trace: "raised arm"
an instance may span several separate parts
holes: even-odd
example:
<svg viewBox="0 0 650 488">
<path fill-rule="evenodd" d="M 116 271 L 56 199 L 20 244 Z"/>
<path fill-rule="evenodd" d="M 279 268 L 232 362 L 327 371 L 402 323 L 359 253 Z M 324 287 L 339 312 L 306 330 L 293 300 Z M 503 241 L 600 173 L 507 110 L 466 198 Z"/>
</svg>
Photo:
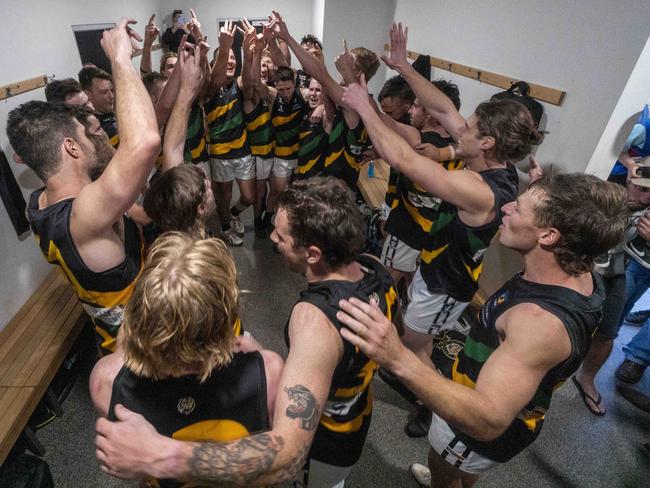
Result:
<svg viewBox="0 0 650 488">
<path fill-rule="evenodd" d="M 272 32 L 266 24 L 263 28 L 263 38 L 267 45 L 271 59 L 276 66 L 291 66 L 291 58 L 289 49 L 286 43 L 282 40 L 274 37 Z"/>
<path fill-rule="evenodd" d="M 407 60 L 407 50 L 408 26 L 404 30 L 401 23 L 393 23 L 390 29 L 390 51 L 388 56 L 381 56 L 387 66 L 397 71 L 402 75 L 426 110 L 446 128 L 447 132 L 457 141 L 465 125 L 465 120 L 454 106 L 452 101 L 430 82 L 416 71 Z"/>
<path fill-rule="evenodd" d="M 194 443 L 177 441 L 161 436 L 139 415 L 116 407 L 116 414 L 120 422 L 112 423 L 100 418 L 97 423 L 96 453 L 104 471 L 115 476 L 129 478 L 151 475 L 160 478 L 184 479 L 211 486 L 266 486 L 292 479 L 304 464 L 327 397 L 332 376 L 343 347 L 340 337 L 324 315 L 311 304 L 302 303 L 295 306 L 290 319 L 289 330 L 291 345 L 278 389 L 273 427 L 271 431 L 227 443 Z"/>
<path fill-rule="evenodd" d="M 227 67 L 230 50 L 233 44 L 236 30 L 236 26 L 230 21 L 226 21 L 223 27 L 221 27 L 219 35 L 219 50 L 212 71 L 207 95 L 209 99 L 216 94 L 220 87 L 224 86 L 227 82 Z"/>
<path fill-rule="evenodd" d="M 464 221 L 469 225 L 481 225 L 489 213 L 493 212 L 494 202 L 494 195 L 488 184 L 475 171 L 447 171 L 440 165 L 432 165 L 430 159 L 420 155 L 402 138 L 394 131 L 385 125 L 371 104 L 363 77 L 360 84 L 353 84 L 346 88 L 342 101 L 344 105 L 358 113 L 362 120 L 375 149 L 389 165 L 405 175 L 412 181 L 417 183 L 430 193 L 456 206 L 461 210 L 466 212 L 472 221 Z"/>
<path fill-rule="evenodd" d="M 315 57 L 307 51 L 291 36 L 285 23 L 280 14 L 274 11 L 271 23 L 270 22 L 269 27 L 275 36 L 284 41 L 295 55 L 305 71 L 321 83 L 323 89 L 336 105 L 340 105 L 340 100 L 343 92 L 341 87 L 331 76 L 328 72 L 323 62 Z"/>
<path fill-rule="evenodd" d="M 174 69 L 162 92 L 158 101 L 155 106 L 155 110 L 157 122 L 160 128 L 164 127 L 169 118 L 177 97 L 181 82 L 181 72 Z M 177 56 L 180 57 L 183 53 L 187 38 L 184 34 L 179 45 L 179 50 Z"/>
<path fill-rule="evenodd" d="M 117 219 L 133 205 L 145 185 L 160 147 L 160 138 L 151 100 L 138 74 L 131 63 L 131 47 L 130 36 L 142 39 L 127 26 L 135 20 L 123 18 L 114 29 L 104 32 L 101 44 L 111 64 L 116 94 L 116 114 L 120 137 L 120 146 L 103 173 L 97 180 L 83 187 L 73 205 L 70 227 L 76 243 L 81 244 L 87 240 L 95 238 L 113 225 Z"/>
<path fill-rule="evenodd" d="M 349 301 L 343 300 L 340 304 L 343 311 L 336 315 L 349 329 L 343 329 L 341 333 L 344 338 L 359 348 L 369 357 L 395 374 L 421 401 L 442 418 L 477 440 L 490 441 L 500 436 L 509 426 L 517 415 L 532 398 L 545 374 L 552 368 L 567 358 L 571 351 L 570 341 L 565 329 L 558 318 L 534 304 L 525 303 L 512 308 L 499 318 L 498 324 L 505 334 L 504 340 L 486 361 L 473 388 L 455 382 L 442 376 L 438 371 L 423 363 L 416 355 L 403 345 L 391 323 L 385 318 L 377 306 L 369 305 L 353 298 Z M 545 334 L 534 334 L 532 330 L 544 330 Z"/>
<path fill-rule="evenodd" d="M 255 86 L 260 82 L 259 78 L 260 74 L 261 51 L 260 46 L 261 42 L 258 38 L 255 28 L 244 18 L 242 22 L 244 26 L 244 39 L 242 47 L 242 90 L 244 98 L 244 112 L 249 113 L 256 107 L 259 101 L 259 96 Z"/>
<path fill-rule="evenodd" d="M 141 74 L 146 74 L 152 72 L 152 64 L 151 60 L 152 46 L 155 40 L 158 36 L 160 32 L 155 23 L 155 12 L 150 18 L 145 30 L 145 34 L 140 65 L 140 70 Z"/>
<path fill-rule="evenodd" d="M 184 149 L 187 131 L 188 120 L 192 104 L 203 84 L 203 74 L 201 57 L 206 57 L 209 46 L 202 42 L 194 49 L 189 49 L 190 53 L 184 51 L 182 42 L 177 64 L 175 70 L 181 72 L 181 80 L 180 89 L 165 131 L 163 146 L 163 163 L 162 170 L 165 171 L 175 166 L 182 164 L 184 160 Z"/>
</svg>

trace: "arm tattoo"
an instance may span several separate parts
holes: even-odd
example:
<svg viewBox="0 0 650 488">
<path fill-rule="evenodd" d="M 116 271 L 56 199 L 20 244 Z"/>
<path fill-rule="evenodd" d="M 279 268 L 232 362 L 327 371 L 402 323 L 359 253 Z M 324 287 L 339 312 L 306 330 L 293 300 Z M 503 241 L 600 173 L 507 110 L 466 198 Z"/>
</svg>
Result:
<svg viewBox="0 0 650 488">
<path fill-rule="evenodd" d="M 300 419 L 300 427 L 307 431 L 315 429 L 320 418 L 318 405 L 316 399 L 309 389 L 302 385 L 295 385 L 284 389 L 292 403 L 288 407 L 286 411 L 286 416 L 293 419 L 294 418 Z"/>
<path fill-rule="evenodd" d="M 267 433 L 263 433 L 226 444 L 206 442 L 201 443 L 194 449 L 193 454 L 188 463 L 188 473 L 191 480 L 202 484 L 208 483 L 212 486 L 224 487 L 229 486 L 249 486 L 262 475 L 270 471 L 278 453 L 284 447 L 284 439 L 279 435 L 271 435 Z"/>
<path fill-rule="evenodd" d="M 295 458 L 290 461 L 286 466 L 277 473 L 277 483 L 286 480 L 296 480 L 298 475 L 304 467 L 308 453 L 309 453 L 310 444 L 303 444 Z"/>
</svg>

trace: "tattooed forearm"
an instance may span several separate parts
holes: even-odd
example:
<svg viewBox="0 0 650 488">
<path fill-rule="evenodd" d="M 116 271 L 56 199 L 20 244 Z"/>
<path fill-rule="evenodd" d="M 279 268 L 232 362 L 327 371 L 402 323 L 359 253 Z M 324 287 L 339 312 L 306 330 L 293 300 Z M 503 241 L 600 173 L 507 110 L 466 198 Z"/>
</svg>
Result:
<svg viewBox="0 0 650 488">
<path fill-rule="evenodd" d="M 261 476 L 270 471 L 279 451 L 283 448 L 285 443 L 282 436 L 264 433 L 223 444 L 205 442 L 201 443 L 194 449 L 193 454 L 188 463 L 190 480 L 201 485 L 218 486 L 248 486 L 252 484 Z"/>
<path fill-rule="evenodd" d="M 278 481 L 287 480 L 295 480 L 298 474 L 301 473 L 303 467 L 304 467 L 309 450 L 310 446 L 309 444 L 303 444 L 293 460 L 288 464 L 284 468 L 278 472 Z"/>
<path fill-rule="evenodd" d="M 309 389 L 302 385 L 296 385 L 292 387 L 284 388 L 291 402 L 286 411 L 286 416 L 290 418 L 295 418 L 300 419 L 300 427 L 304 430 L 314 430 L 318 424 L 320 417 L 318 404 L 314 396 Z"/>
</svg>

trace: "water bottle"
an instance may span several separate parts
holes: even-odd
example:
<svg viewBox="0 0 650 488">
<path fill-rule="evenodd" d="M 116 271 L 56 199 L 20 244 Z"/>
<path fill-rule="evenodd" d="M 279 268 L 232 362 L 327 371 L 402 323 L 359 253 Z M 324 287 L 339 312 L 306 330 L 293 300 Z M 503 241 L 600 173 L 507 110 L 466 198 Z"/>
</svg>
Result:
<svg viewBox="0 0 650 488">
<path fill-rule="evenodd" d="M 374 178 L 375 176 L 375 169 L 374 160 L 372 160 L 369 162 L 368 171 L 368 177 L 370 178 Z"/>
</svg>

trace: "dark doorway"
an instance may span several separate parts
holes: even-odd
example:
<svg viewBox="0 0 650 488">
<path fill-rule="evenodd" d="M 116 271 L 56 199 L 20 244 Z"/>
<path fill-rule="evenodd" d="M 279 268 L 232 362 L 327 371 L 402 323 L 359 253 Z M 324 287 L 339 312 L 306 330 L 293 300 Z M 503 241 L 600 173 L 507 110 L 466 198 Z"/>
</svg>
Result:
<svg viewBox="0 0 650 488">
<path fill-rule="evenodd" d="M 72 27 L 80 55 L 82 65 L 89 63 L 96 65 L 99 68 L 111 73 L 111 67 L 110 62 L 106 56 L 101 46 L 100 41 L 105 30 L 115 27 L 116 23 L 107 23 L 103 24 L 93 24 L 73 25 Z"/>
</svg>

